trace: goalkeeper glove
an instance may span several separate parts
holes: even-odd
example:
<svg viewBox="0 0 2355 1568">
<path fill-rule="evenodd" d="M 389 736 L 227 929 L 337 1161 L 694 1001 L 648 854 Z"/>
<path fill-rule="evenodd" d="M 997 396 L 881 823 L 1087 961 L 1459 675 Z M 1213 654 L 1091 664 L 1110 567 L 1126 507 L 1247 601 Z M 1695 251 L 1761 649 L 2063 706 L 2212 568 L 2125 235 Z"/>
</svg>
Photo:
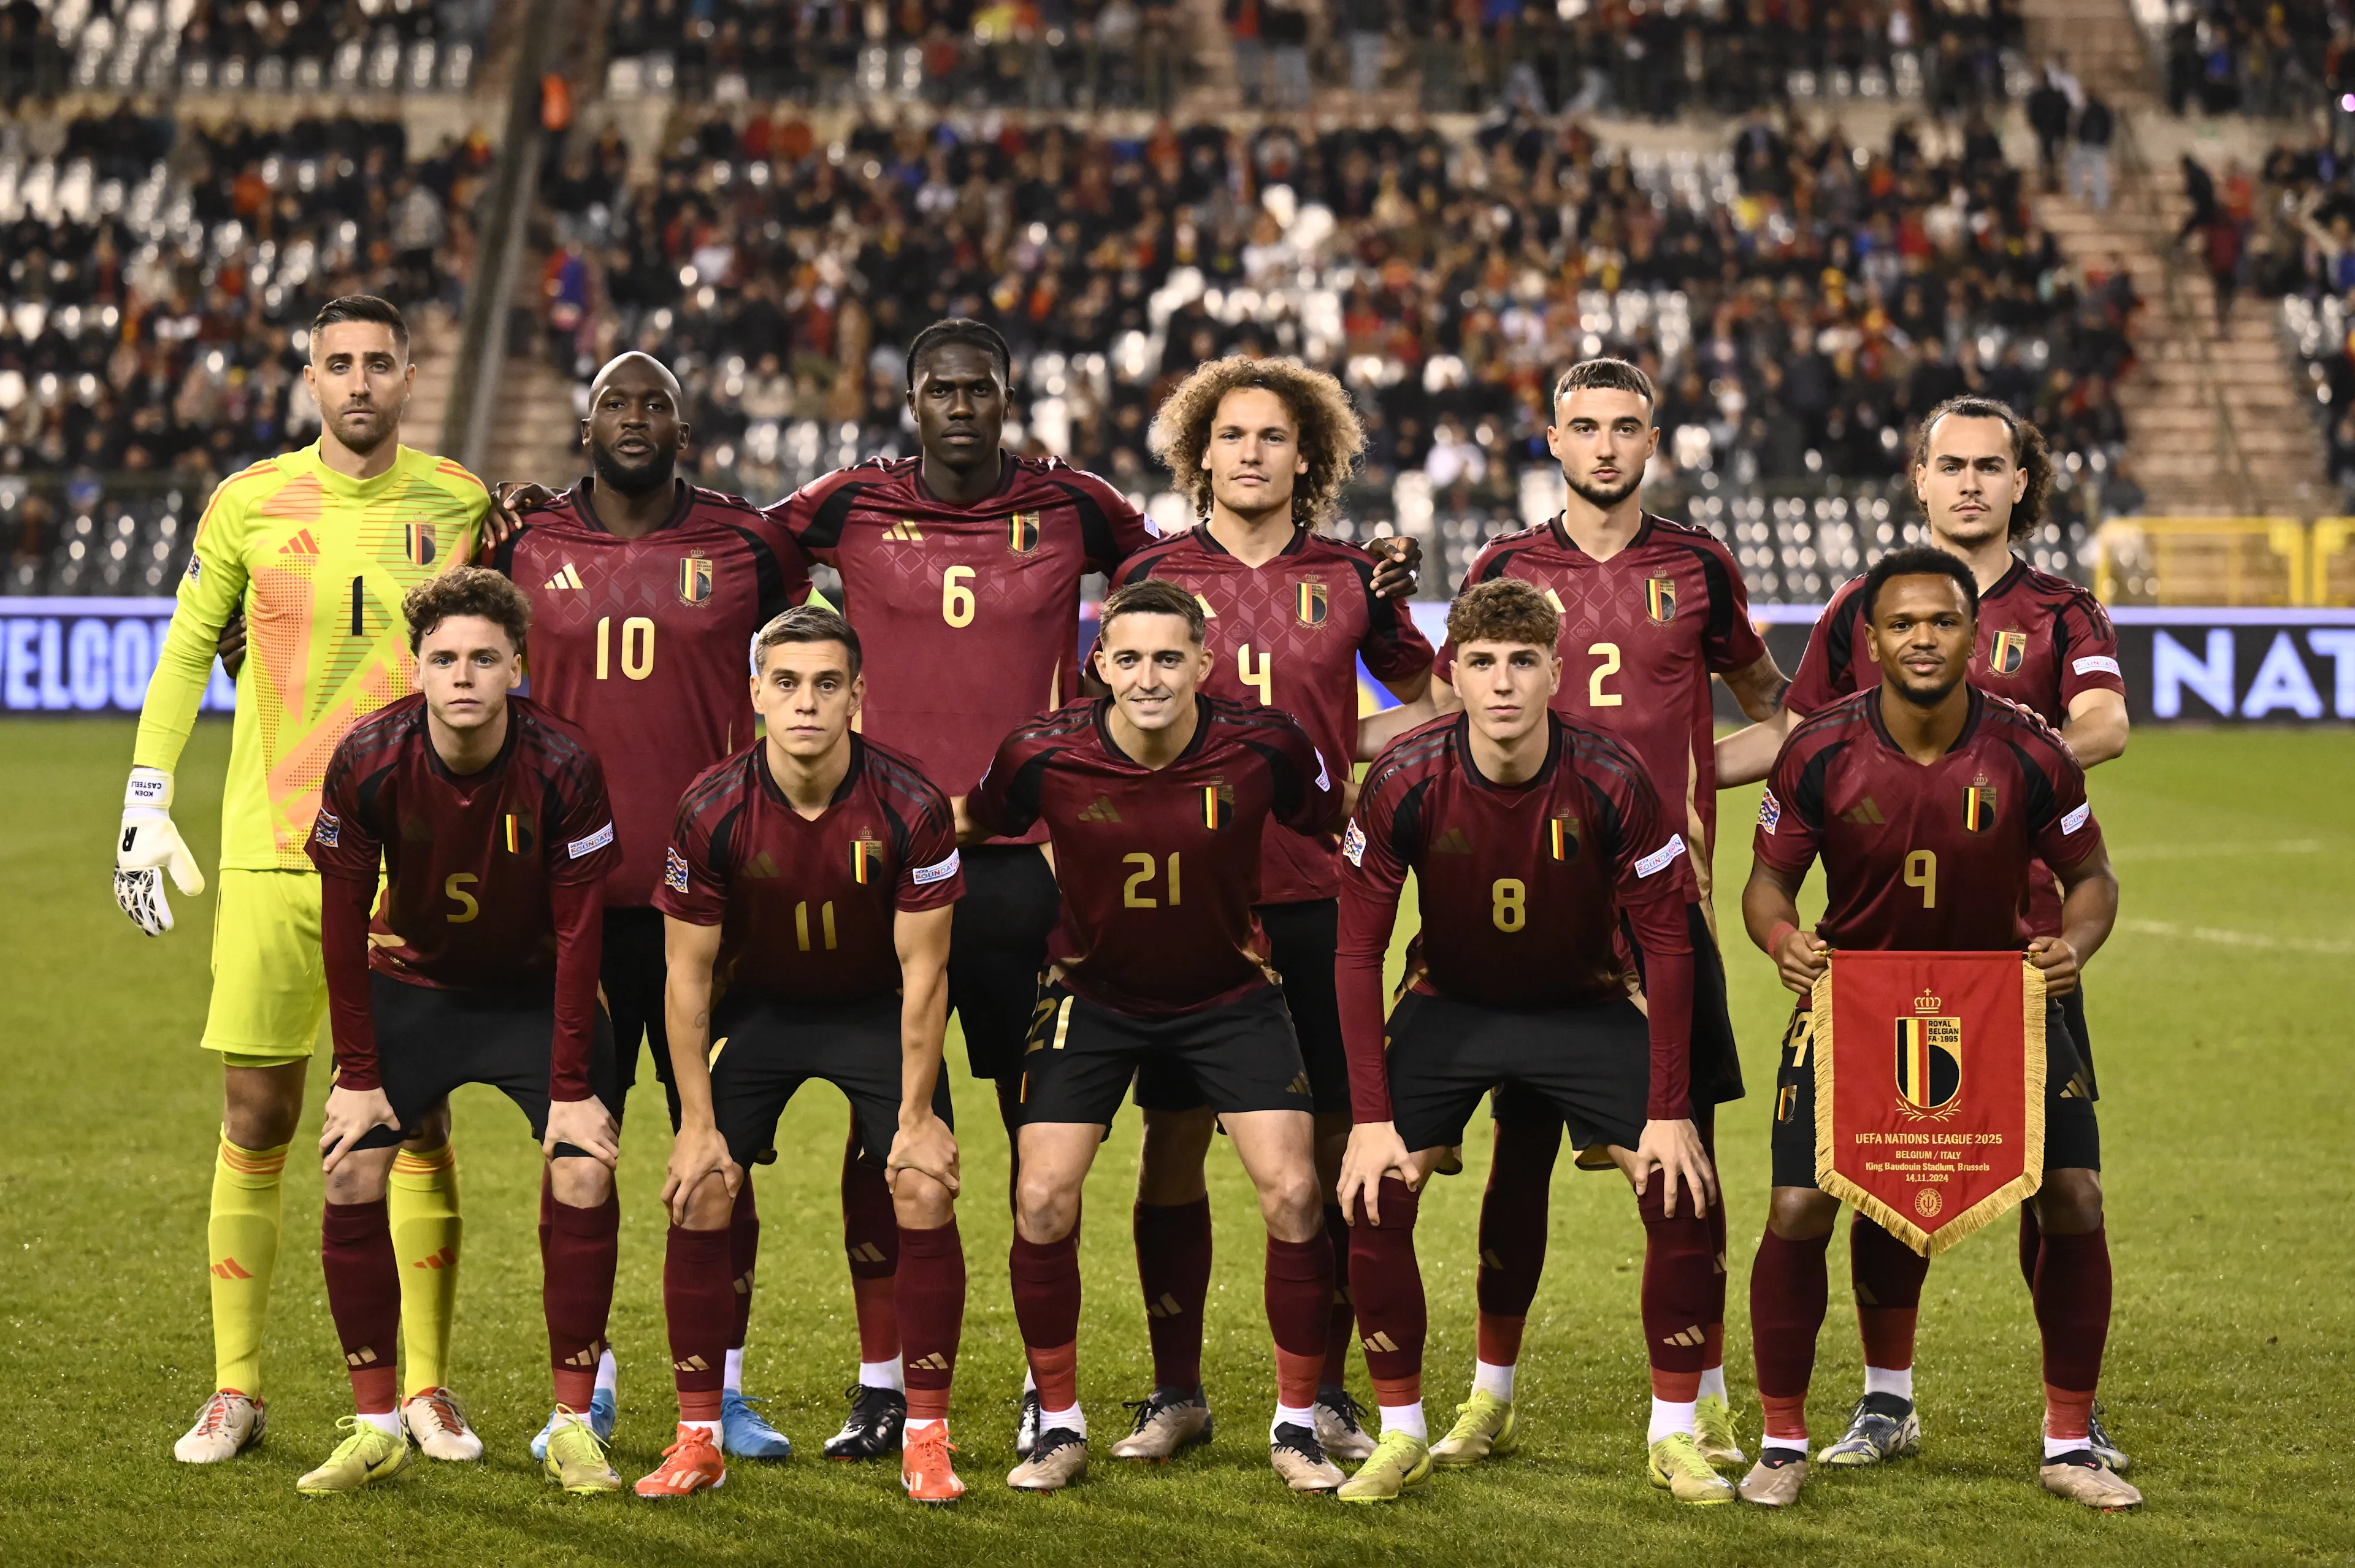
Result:
<svg viewBox="0 0 2355 1568">
<path fill-rule="evenodd" d="M 203 892 L 206 880 L 168 813 L 175 788 L 170 775 L 152 767 L 134 767 L 130 773 L 119 837 L 114 885 L 117 902 L 133 923 L 151 937 L 171 931 L 175 920 L 163 887 L 163 870 L 168 867 L 173 883 L 183 895 L 193 897 Z"/>
</svg>

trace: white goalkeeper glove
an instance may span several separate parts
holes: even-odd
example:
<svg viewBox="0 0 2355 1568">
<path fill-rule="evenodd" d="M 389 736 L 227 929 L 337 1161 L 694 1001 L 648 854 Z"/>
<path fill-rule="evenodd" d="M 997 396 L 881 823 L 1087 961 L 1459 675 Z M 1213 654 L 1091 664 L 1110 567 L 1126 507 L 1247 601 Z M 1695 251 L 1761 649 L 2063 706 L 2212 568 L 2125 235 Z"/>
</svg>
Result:
<svg viewBox="0 0 2355 1568">
<path fill-rule="evenodd" d="M 184 896 L 202 894 L 207 881 L 168 813 L 174 792 L 172 776 L 155 768 L 134 767 L 130 773 L 119 837 L 114 885 L 116 901 L 133 923 L 151 937 L 173 930 L 174 917 L 163 887 L 163 872 L 168 868 L 173 883 Z"/>
</svg>

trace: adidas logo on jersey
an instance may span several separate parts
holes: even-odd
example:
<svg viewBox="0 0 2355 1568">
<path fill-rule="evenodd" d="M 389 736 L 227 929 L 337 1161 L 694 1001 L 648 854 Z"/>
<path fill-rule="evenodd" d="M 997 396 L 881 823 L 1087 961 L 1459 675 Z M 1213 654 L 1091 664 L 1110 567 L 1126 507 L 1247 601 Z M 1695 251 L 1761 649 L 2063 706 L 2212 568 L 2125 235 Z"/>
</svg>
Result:
<svg viewBox="0 0 2355 1568">
<path fill-rule="evenodd" d="M 1871 797 L 1867 796 L 1856 805 L 1840 814 L 1841 819 L 1852 824 L 1869 826 L 1885 825 L 1885 818 Z"/>
<path fill-rule="evenodd" d="M 558 572 L 542 585 L 549 590 L 582 590 L 585 586 L 575 566 L 569 561 Z"/>
<path fill-rule="evenodd" d="M 1218 618 L 1217 613 L 1206 597 L 1198 591 L 1194 595 L 1204 614 L 1206 620 Z"/>
<path fill-rule="evenodd" d="M 1471 854 L 1473 849 L 1461 827 L 1451 827 L 1431 845 L 1432 853 L 1455 854 Z"/>
<path fill-rule="evenodd" d="M 748 878 L 765 879 L 776 879 L 781 873 L 769 854 L 765 850 L 758 853 L 744 868 L 744 873 Z"/>
<path fill-rule="evenodd" d="M 322 553 L 319 545 L 307 528 L 299 530 L 284 543 L 280 546 L 277 553 L 302 556 L 317 556 Z"/>
<path fill-rule="evenodd" d="M 1079 814 L 1078 821 L 1097 824 L 1119 824 L 1122 819 L 1118 812 L 1106 795 L 1099 795 L 1092 804 Z"/>
<path fill-rule="evenodd" d="M 924 535 L 911 519 L 900 518 L 886 530 L 883 537 L 888 542 L 922 542 Z"/>
</svg>

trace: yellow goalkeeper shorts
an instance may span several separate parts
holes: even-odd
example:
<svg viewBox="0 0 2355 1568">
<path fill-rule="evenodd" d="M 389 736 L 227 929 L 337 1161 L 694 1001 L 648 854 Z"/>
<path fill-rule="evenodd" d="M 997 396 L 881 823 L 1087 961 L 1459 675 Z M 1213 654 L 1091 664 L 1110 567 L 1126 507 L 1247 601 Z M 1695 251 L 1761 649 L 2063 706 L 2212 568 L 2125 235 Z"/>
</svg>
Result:
<svg viewBox="0 0 2355 1568">
<path fill-rule="evenodd" d="M 223 1053 L 227 1066 L 263 1067 L 310 1060 L 328 1007 L 321 940 L 321 881 L 316 873 L 285 870 L 220 869 L 212 957 L 213 983 L 202 1047 Z"/>
</svg>

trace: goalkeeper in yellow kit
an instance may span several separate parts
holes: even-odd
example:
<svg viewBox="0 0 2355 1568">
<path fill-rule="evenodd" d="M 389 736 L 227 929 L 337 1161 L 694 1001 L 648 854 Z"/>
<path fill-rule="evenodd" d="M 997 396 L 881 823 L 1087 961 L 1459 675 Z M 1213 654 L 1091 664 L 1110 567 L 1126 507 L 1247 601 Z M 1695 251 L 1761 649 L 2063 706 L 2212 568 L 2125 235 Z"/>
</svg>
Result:
<svg viewBox="0 0 2355 1568">
<path fill-rule="evenodd" d="M 394 305 L 369 295 L 331 300 L 312 324 L 305 379 L 324 421 L 316 444 L 253 465 L 222 483 L 208 503 L 144 706 L 117 848 L 115 896 L 128 916 L 151 936 L 173 927 L 163 876 L 193 897 L 206 882 L 170 817 L 174 770 L 191 729 L 224 626 L 242 609 L 248 625 L 223 805 L 213 985 L 203 1042 L 225 1065 L 225 1109 L 208 1226 L 217 1386 L 174 1451 L 186 1463 L 226 1461 L 263 1436 L 261 1346 L 280 1232 L 282 1168 L 303 1108 L 305 1074 L 327 1004 L 320 934 L 320 880 L 304 851 L 328 758 L 353 722 L 411 691 L 412 671 L 400 605 L 408 590 L 472 554 L 489 501 L 482 484 L 461 465 L 399 444 L 399 421 L 414 379 L 406 324 Z M 442 1385 L 461 1227 L 445 1106 L 398 1155 L 386 1201 L 403 1281 L 404 1424 L 430 1457 L 479 1459 L 482 1445 Z"/>
</svg>

